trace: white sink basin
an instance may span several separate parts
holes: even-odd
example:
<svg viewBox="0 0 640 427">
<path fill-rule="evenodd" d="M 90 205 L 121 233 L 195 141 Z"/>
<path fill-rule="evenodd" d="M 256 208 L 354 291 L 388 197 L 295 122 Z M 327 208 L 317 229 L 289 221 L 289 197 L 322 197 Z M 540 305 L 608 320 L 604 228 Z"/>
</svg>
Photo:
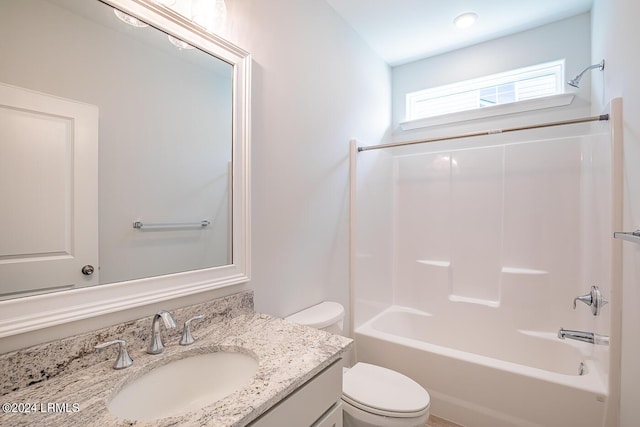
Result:
<svg viewBox="0 0 640 427">
<path fill-rule="evenodd" d="M 108 405 L 108 410 L 117 417 L 134 420 L 146 420 L 163 418 L 178 415 L 201 408 L 225 397 L 248 384 L 258 368 L 258 362 L 252 357 L 243 353 L 229 352 L 214 352 L 212 353 L 200 354 L 177 360 L 156 368 L 127 384 L 114 396 Z"/>
</svg>

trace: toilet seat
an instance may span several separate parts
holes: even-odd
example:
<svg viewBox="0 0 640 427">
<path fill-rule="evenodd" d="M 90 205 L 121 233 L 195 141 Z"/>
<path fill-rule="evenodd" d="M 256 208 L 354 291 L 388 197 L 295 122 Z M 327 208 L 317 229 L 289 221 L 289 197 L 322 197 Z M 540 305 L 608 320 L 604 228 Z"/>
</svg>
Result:
<svg viewBox="0 0 640 427">
<path fill-rule="evenodd" d="M 340 303 L 326 301 L 286 317 L 285 320 L 304 325 L 318 329 L 324 328 L 338 322 L 341 323 L 344 316 L 344 308 Z"/>
<path fill-rule="evenodd" d="M 418 417 L 428 412 L 430 404 L 430 397 L 426 390 L 416 382 L 404 375 L 389 369 L 367 363 L 359 362 L 346 372 L 343 377 L 343 400 L 361 410 L 378 415 L 401 418 Z"/>
</svg>

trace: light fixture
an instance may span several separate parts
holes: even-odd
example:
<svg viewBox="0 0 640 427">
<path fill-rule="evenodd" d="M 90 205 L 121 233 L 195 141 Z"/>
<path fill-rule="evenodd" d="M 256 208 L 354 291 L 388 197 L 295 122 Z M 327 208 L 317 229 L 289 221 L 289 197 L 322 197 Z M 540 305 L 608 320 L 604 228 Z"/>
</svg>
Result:
<svg viewBox="0 0 640 427">
<path fill-rule="evenodd" d="M 167 35 L 169 41 L 175 46 L 179 49 L 184 50 L 193 49 L 195 48 L 191 45 L 181 40 L 170 35 Z"/>
<path fill-rule="evenodd" d="M 226 22 L 226 5 L 224 0 L 191 0 L 191 20 L 211 32 L 219 34 L 224 31 Z"/>
<path fill-rule="evenodd" d="M 226 7 L 225 0 L 184 0 L 180 2 L 176 0 L 150 0 L 157 4 L 168 7 L 177 13 L 189 18 L 192 21 L 212 33 L 220 33 L 224 32 L 226 24 Z M 147 27 L 148 25 L 134 17 L 114 8 L 115 15 L 122 21 L 134 27 Z M 168 34 L 168 39 L 172 44 L 180 49 L 193 49 L 194 47 L 187 43 Z"/>
<path fill-rule="evenodd" d="M 478 15 L 472 12 L 468 12 L 457 16 L 453 21 L 456 27 L 460 29 L 465 29 L 470 27 L 477 21 Z"/>
<path fill-rule="evenodd" d="M 128 24 L 129 25 L 139 28 L 147 27 L 149 25 L 145 23 L 136 18 L 121 11 L 117 9 L 114 9 L 114 14 L 122 21 Z"/>
</svg>

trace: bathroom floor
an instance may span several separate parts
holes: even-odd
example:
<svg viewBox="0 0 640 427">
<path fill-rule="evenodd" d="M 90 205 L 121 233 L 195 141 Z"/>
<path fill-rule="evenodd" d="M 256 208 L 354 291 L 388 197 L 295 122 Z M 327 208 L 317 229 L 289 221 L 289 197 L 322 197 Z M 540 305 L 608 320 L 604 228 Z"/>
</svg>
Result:
<svg viewBox="0 0 640 427">
<path fill-rule="evenodd" d="M 431 415 L 430 416 L 427 422 L 427 427 L 464 427 L 444 419 Z"/>
</svg>

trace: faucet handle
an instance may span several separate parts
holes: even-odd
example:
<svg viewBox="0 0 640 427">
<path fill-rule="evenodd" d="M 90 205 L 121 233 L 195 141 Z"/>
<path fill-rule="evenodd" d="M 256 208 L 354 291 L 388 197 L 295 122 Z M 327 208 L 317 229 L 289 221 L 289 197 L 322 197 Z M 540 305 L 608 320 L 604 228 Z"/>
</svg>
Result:
<svg viewBox="0 0 640 427">
<path fill-rule="evenodd" d="M 203 319 L 206 316 L 199 314 L 185 321 L 181 340 L 180 341 L 180 345 L 184 345 L 182 346 L 193 344 L 195 340 L 191 333 L 190 324 L 193 320 Z"/>
<path fill-rule="evenodd" d="M 111 345 L 115 344 L 119 344 L 119 350 L 117 358 L 113 366 L 114 369 L 122 369 L 130 367 L 133 363 L 133 361 L 129 355 L 127 349 L 127 345 L 125 340 L 121 339 L 117 339 L 112 341 L 107 342 L 96 345 L 94 348 L 99 350 Z"/>
<path fill-rule="evenodd" d="M 580 301 L 591 307 L 592 312 L 594 316 L 598 316 L 602 307 L 609 301 L 602 297 L 601 292 L 597 286 L 592 286 L 589 294 L 584 295 L 574 298 L 573 303 L 573 308 L 576 309 L 576 302 Z"/>
<path fill-rule="evenodd" d="M 593 302 L 592 295 L 591 293 L 588 294 L 580 296 L 574 298 L 573 303 L 573 309 L 576 309 L 576 301 L 580 301 L 584 303 L 588 306 L 591 306 Z"/>
</svg>

